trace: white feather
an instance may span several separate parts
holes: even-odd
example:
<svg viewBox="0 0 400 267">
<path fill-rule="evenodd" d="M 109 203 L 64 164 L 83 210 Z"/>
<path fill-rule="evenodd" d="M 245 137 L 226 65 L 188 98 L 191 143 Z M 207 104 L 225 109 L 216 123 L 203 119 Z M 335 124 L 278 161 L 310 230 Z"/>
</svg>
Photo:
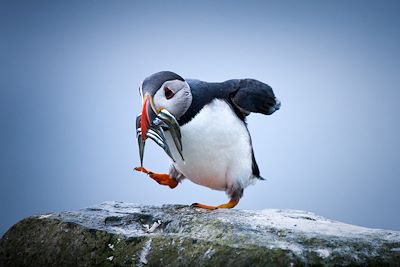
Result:
<svg viewBox="0 0 400 267">
<path fill-rule="evenodd" d="M 171 135 L 167 131 L 166 136 L 167 142 L 176 161 L 174 165 L 178 170 L 194 183 L 218 190 L 228 190 L 234 186 L 247 187 L 253 179 L 252 170 L 252 158 L 251 153 L 250 137 L 245 125 L 236 115 L 228 104 L 224 101 L 217 99 L 207 105 L 188 123 L 181 127 L 182 140 L 184 163 L 182 160 L 173 142 Z"/>
</svg>

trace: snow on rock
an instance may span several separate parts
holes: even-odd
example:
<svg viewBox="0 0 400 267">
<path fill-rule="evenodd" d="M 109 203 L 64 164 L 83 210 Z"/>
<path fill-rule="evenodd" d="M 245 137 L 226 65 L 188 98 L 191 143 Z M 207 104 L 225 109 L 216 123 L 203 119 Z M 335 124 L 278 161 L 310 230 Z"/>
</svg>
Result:
<svg viewBox="0 0 400 267">
<path fill-rule="evenodd" d="M 55 265 L 88 266 L 92 265 L 145 266 L 169 265 L 174 266 L 219 266 L 223 265 L 234 266 L 250 265 L 256 266 L 343 265 L 377 266 L 384 265 L 400 266 L 400 232 L 367 228 L 333 221 L 306 211 L 272 209 L 257 211 L 235 209 L 208 211 L 181 205 L 165 205 L 161 207 L 140 205 L 118 202 L 107 202 L 93 207 L 77 211 L 62 212 L 29 217 L 14 225 L 0 240 L 0 266 L 42 266 Z"/>
</svg>

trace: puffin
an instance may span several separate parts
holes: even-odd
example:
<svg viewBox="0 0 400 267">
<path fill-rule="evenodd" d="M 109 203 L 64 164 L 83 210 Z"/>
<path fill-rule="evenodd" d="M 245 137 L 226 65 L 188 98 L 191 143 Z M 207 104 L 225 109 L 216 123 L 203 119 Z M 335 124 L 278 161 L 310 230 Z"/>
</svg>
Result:
<svg viewBox="0 0 400 267">
<path fill-rule="evenodd" d="M 199 185 L 216 190 L 225 191 L 229 198 L 227 203 L 213 206 L 193 202 L 192 207 L 207 209 L 211 210 L 235 207 L 243 195 L 244 189 L 258 180 L 265 180 L 261 176 L 254 154 L 251 136 L 247 127 L 246 118 L 250 113 L 260 113 L 268 116 L 280 109 L 281 103 L 275 96 L 272 88 L 263 82 L 253 79 L 232 79 L 222 82 L 207 82 L 195 79 L 185 79 L 172 71 L 160 71 L 144 79 L 139 88 L 139 92 L 142 100 L 142 108 L 136 119 L 136 131 L 140 157 L 140 167 L 133 168 L 137 171 L 145 173 L 159 184 L 175 188 L 182 180 L 187 179 Z M 168 173 L 159 173 L 153 172 L 143 167 L 143 163 L 145 143 L 149 138 L 163 149 L 171 159 L 171 163 Z"/>
</svg>

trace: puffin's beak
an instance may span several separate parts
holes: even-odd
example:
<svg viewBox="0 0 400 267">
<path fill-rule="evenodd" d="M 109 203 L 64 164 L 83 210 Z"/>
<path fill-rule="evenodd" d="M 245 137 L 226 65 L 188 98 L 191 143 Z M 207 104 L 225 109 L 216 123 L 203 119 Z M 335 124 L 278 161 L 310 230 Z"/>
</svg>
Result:
<svg viewBox="0 0 400 267">
<path fill-rule="evenodd" d="M 152 98 L 150 95 L 145 95 L 142 107 L 140 126 L 141 130 L 141 137 L 143 141 L 147 139 L 147 133 L 153 121 L 157 116 L 157 115 L 153 108 L 154 106 Z"/>
<path fill-rule="evenodd" d="M 172 138 L 177 149 L 183 161 L 181 134 L 179 125 L 175 117 L 165 109 L 161 108 L 159 112 L 156 112 L 155 106 L 152 97 L 149 95 L 145 95 L 144 99 L 141 113 L 137 116 L 136 121 L 136 131 L 139 149 L 140 158 L 141 166 L 143 166 L 143 162 L 144 150 L 145 144 L 147 137 L 154 141 L 158 145 L 163 148 L 169 157 L 175 162 L 175 161 L 166 141 L 164 133 L 164 128 L 170 131 Z"/>
</svg>

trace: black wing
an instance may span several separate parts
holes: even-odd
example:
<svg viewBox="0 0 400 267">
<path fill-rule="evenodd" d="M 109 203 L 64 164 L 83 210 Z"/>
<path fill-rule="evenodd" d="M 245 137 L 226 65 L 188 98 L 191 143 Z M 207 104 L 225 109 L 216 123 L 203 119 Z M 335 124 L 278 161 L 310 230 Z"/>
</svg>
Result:
<svg viewBox="0 0 400 267">
<path fill-rule="evenodd" d="M 187 111 L 178 121 L 181 126 L 190 121 L 203 107 L 214 99 L 223 99 L 233 105 L 238 116 L 243 120 L 250 112 L 255 112 L 269 115 L 280 108 L 280 102 L 276 99 L 271 87 L 259 81 L 252 79 L 234 79 L 219 83 L 210 83 L 202 81 L 190 79 L 186 79 L 191 89 L 193 100 L 191 105 Z"/>
<path fill-rule="evenodd" d="M 234 80 L 226 81 L 233 85 L 234 91 L 230 93 L 230 97 L 232 102 L 245 116 L 252 112 L 261 113 L 267 115 L 271 114 L 280 108 L 280 101 L 276 98 L 272 89 L 269 85 L 253 79 L 240 79 L 238 80 Z"/>
</svg>

